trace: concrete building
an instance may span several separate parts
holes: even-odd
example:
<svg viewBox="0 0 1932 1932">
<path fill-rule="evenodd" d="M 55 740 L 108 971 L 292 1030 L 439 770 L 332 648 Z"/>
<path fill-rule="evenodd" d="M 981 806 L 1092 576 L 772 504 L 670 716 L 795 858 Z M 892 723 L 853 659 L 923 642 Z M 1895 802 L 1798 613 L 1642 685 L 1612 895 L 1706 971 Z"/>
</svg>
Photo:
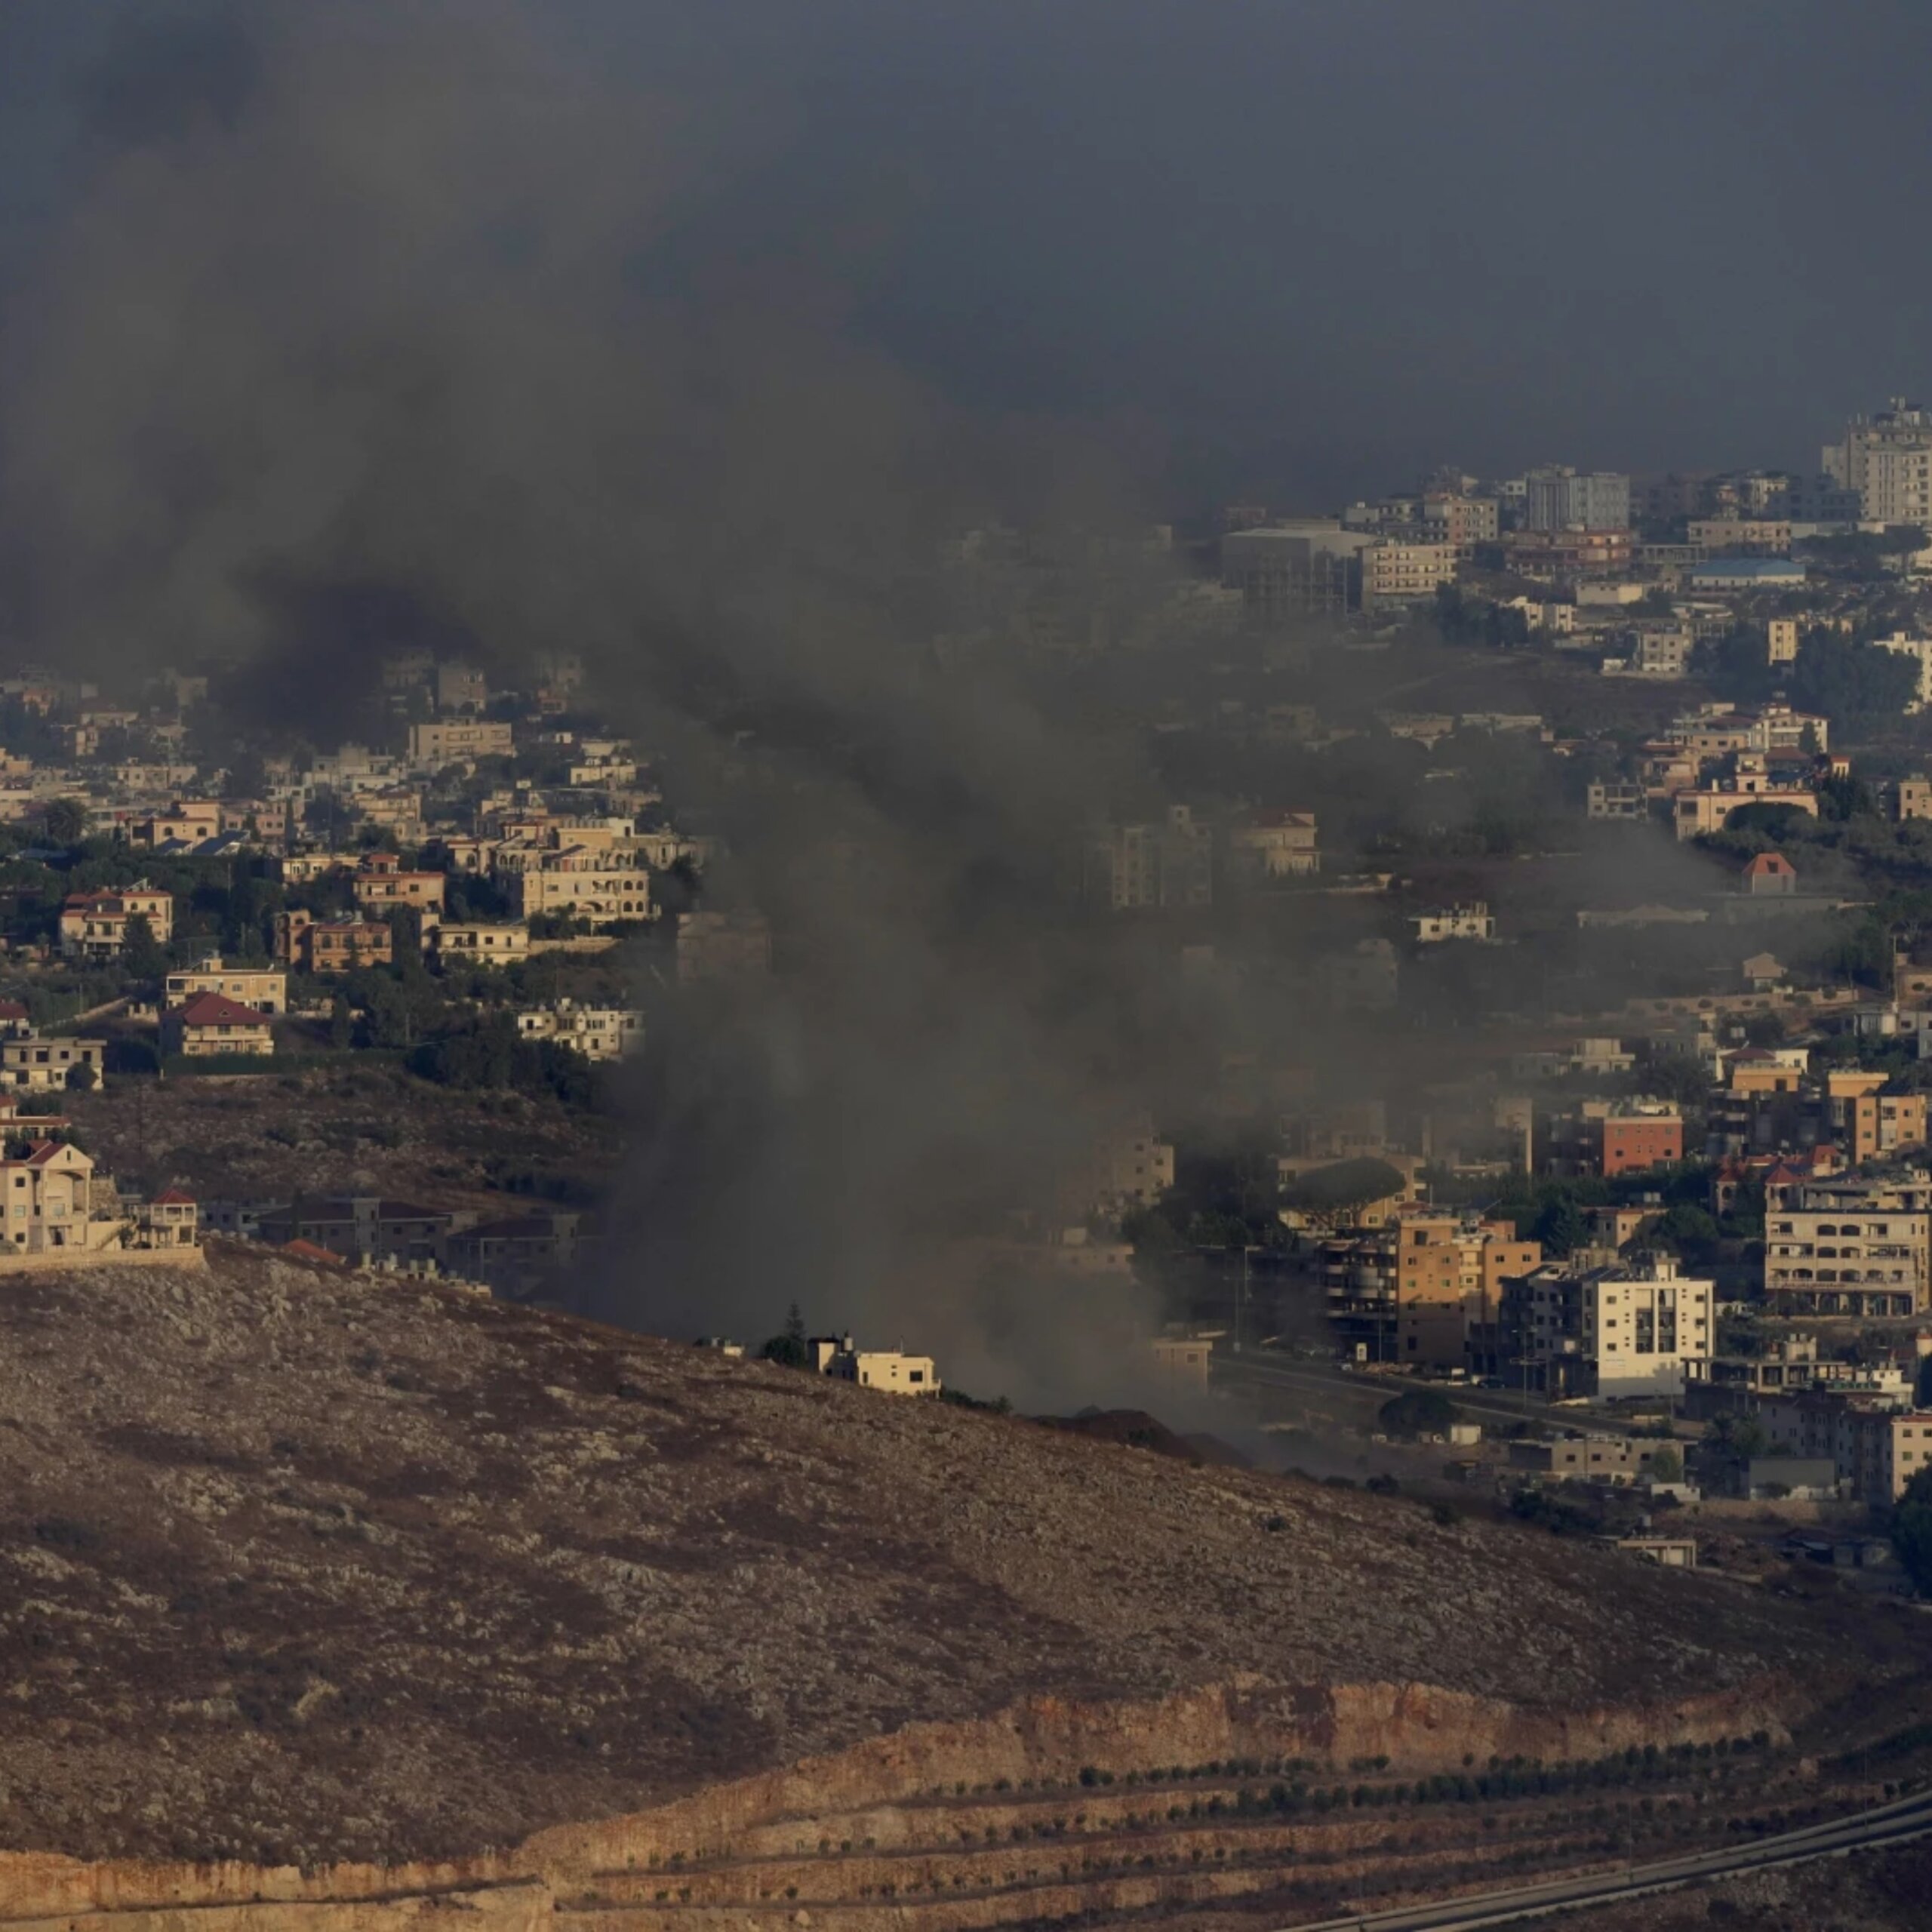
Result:
<svg viewBox="0 0 1932 1932">
<path fill-rule="evenodd" d="M 772 936 L 765 915 L 755 912 L 701 912 L 680 913 L 677 917 L 675 949 L 677 980 L 681 986 L 701 983 L 728 983 L 769 975 L 773 966 Z"/>
<path fill-rule="evenodd" d="M 305 909 L 294 909 L 275 915 L 275 957 L 298 969 L 321 974 L 346 974 L 362 966 L 391 964 L 393 958 L 393 931 L 386 921 L 350 918 L 318 921 Z"/>
<path fill-rule="evenodd" d="M 128 923 L 137 918 L 145 920 L 155 942 L 165 946 L 172 939 L 173 894 L 142 883 L 127 888 L 98 890 L 70 895 L 63 903 L 58 924 L 61 949 L 68 956 L 97 959 L 117 958 L 124 949 Z"/>
<path fill-rule="evenodd" d="M 1580 1432 L 1547 1441 L 1512 1441 L 1508 1447 L 1509 1467 L 1513 1470 L 1547 1476 L 1555 1481 L 1592 1481 L 1623 1487 L 1635 1484 L 1645 1475 L 1658 1449 L 1670 1445 L 1622 1435 L 1596 1435 Z"/>
<path fill-rule="evenodd" d="M 572 1050 L 592 1061 L 615 1060 L 641 1044 L 645 1022 L 641 1013 L 631 1009 L 591 1007 L 565 998 L 551 1004 L 519 1011 L 515 1017 L 519 1036 L 534 1041 L 549 1041 Z"/>
<path fill-rule="evenodd" d="M 1713 1284 L 1683 1275 L 1674 1257 L 1651 1254 L 1577 1273 L 1561 1264 L 1547 1264 L 1503 1284 L 1501 1374 L 1509 1381 L 1553 1396 L 1575 1395 L 1604 1398 L 1654 1396 L 1676 1400 L 1689 1384 L 1708 1380 L 1715 1337 Z"/>
<path fill-rule="evenodd" d="M 439 963 L 449 967 L 504 965 L 529 955 L 531 940 L 527 925 L 513 923 L 443 924 L 426 935 L 433 955 Z"/>
<path fill-rule="evenodd" d="M 1828 1461 L 1833 1469 L 1839 1494 L 1871 1507 L 1887 1508 L 1897 1501 L 1912 1477 L 1932 1465 L 1932 1414 L 1877 1396 L 1823 1390 L 1761 1397 L 1753 1407 L 1778 1455 L 1810 1463 Z"/>
<path fill-rule="evenodd" d="M 1755 854 L 1740 870 L 1740 878 L 1743 891 L 1752 896 L 1779 896 L 1795 894 L 1798 886 L 1797 869 L 1781 852 L 1767 851 Z"/>
<path fill-rule="evenodd" d="M 265 1015 L 285 1014 L 288 1008 L 286 971 L 275 968 L 248 968 L 226 965 L 219 955 L 211 955 L 195 968 L 170 973 L 164 983 L 164 1004 L 174 1007 L 202 993 L 216 993 Z"/>
<path fill-rule="evenodd" d="M 583 920 L 595 928 L 652 918 L 650 875 L 611 852 L 574 844 L 556 848 L 506 848 L 497 857 L 498 882 L 506 889 L 514 913 L 525 921 L 549 913 Z"/>
<path fill-rule="evenodd" d="M 1681 842 L 1725 829 L 1733 814 L 1750 805 L 1785 805 L 1815 818 L 1819 815 L 1817 794 L 1807 786 L 1791 784 L 1766 774 L 1748 774 L 1700 786 L 1677 790 L 1672 796 L 1672 820 L 1677 838 Z"/>
<path fill-rule="evenodd" d="M 435 772 L 450 764 L 490 756 L 507 757 L 514 754 L 513 728 L 508 723 L 460 718 L 414 723 L 408 728 L 408 762 L 419 771 Z"/>
<path fill-rule="evenodd" d="M 1306 519 L 1256 528 L 1230 531 L 1220 540 L 1223 583 L 1241 591 L 1250 614 L 1268 620 L 1316 612 L 1340 613 L 1360 608 L 1362 599 L 1363 553 L 1375 540 L 1370 533 L 1348 531 L 1336 519 Z"/>
<path fill-rule="evenodd" d="M 1860 517 L 1868 521 L 1932 527 L 1932 411 L 1903 398 L 1894 398 L 1886 409 L 1848 422 L 1842 442 L 1824 447 L 1820 460 L 1823 472 L 1833 482 L 1857 495 Z"/>
<path fill-rule="evenodd" d="M 445 663 L 437 665 L 433 675 L 435 708 L 441 712 L 479 713 L 488 707 L 488 691 L 486 675 L 478 667 L 457 663 Z"/>
<path fill-rule="evenodd" d="M 168 1007 L 160 1017 L 160 1037 L 164 1051 L 192 1058 L 241 1054 L 266 1057 L 275 1052 L 272 1028 L 266 1014 L 215 992 L 196 992 L 179 1005 Z"/>
<path fill-rule="evenodd" d="M 378 916 L 394 908 L 404 907 L 440 914 L 445 903 L 448 875 L 441 872 L 403 869 L 399 860 L 394 854 L 382 853 L 366 856 L 350 883 L 358 908 L 365 915 Z"/>
<path fill-rule="evenodd" d="M 908 1355 L 900 1350 L 867 1350 L 857 1347 L 851 1334 L 811 1338 L 807 1340 L 808 1365 L 817 1373 L 886 1392 L 921 1396 L 938 1396 L 943 1386 L 933 1358 Z"/>
<path fill-rule="evenodd" d="M 1486 903 L 1478 901 L 1447 908 L 1432 909 L 1409 915 L 1407 921 L 1411 937 L 1418 944 L 1429 944 L 1456 940 L 1491 941 L 1495 937 L 1495 921 Z"/>
<path fill-rule="evenodd" d="M 1928 1309 L 1928 1226 L 1932 1224 L 1932 1175 L 1909 1169 L 1887 1180 L 1847 1176 L 1811 1183 L 1797 1189 L 1797 1204 L 1767 1213 L 1764 1294 L 1770 1311 L 1778 1316 L 1845 1316 L 1866 1319 L 1908 1317 Z"/>
<path fill-rule="evenodd" d="M 104 1040 L 63 1037 L 43 1037 L 30 1029 L 14 1032 L 0 1041 L 0 1088 L 31 1091 L 57 1091 L 75 1085 L 98 1084 L 103 1078 L 106 1044 Z"/>
<path fill-rule="evenodd" d="M 1932 638 L 1915 636 L 1906 632 L 1895 632 L 1886 637 L 1871 640 L 1875 646 L 1912 659 L 1917 668 L 1918 681 L 1915 697 L 1906 709 L 1913 714 L 1922 710 L 1932 699 Z"/>
<path fill-rule="evenodd" d="M 1577 529 L 1587 531 L 1626 530 L 1629 524 L 1630 483 L 1629 475 L 1609 472 L 1580 473 L 1568 466 L 1551 466 L 1530 471 L 1525 478 L 1525 526 L 1531 532 L 1553 533 Z"/>
<path fill-rule="evenodd" d="M 1227 839 L 1229 871 L 1251 878 L 1272 879 L 1315 874 L 1320 867 L 1316 816 L 1308 811 L 1256 809 L 1244 814 L 1229 829 Z"/>
<path fill-rule="evenodd" d="M 1369 545 L 1361 553 L 1361 603 L 1364 610 L 1432 598 L 1438 587 L 1455 582 L 1457 552 L 1452 543 L 1415 542 L 1384 536 Z"/>
<path fill-rule="evenodd" d="M 1161 822 L 1106 826 L 1088 838 L 1081 848 L 1081 896 L 1088 902 L 1116 911 L 1203 907 L 1212 902 L 1212 832 L 1208 825 L 1195 819 L 1189 807 L 1176 804 Z"/>
<path fill-rule="evenodd" d="M 1767 661 L 1773 666 L 1795 663 L 1799 645 L 1799 628 L 1798 620 L 1792 618 L 1771 618 L 1767 626 Z"/>
<path fill-rule="evenodd" d="M 1780 555 L 1789 554 L 1792 540 L 1792 528 L 1789 520 L 1744 518 L 1735 515 L 1692 521 L 1688 526 L 1689 541 L 1710 554 Z"/>
<path fill-rule="evenodd" d="M 22 1157 L 0 1162 L 0 1254 L 38 1254 L 57 1251 L 98 1251 L 122 1244 L 126 1231 L 124 1218 L 114 1211 L 96 1212 L 94 1161 L 79 1149 L 69 1143 L 44 1141 L 36 1143 Z"/>
</svg>

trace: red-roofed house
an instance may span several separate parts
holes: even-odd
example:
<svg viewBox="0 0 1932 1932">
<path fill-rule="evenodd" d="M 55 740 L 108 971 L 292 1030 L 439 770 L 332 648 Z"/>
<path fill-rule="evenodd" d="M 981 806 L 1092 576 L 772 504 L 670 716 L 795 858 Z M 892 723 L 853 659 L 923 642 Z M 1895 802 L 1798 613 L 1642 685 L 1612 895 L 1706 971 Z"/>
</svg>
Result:
<svg viewBox="0 0 1932 1932">
<path fill-rule="evenodd" d="M 198 1206 L 195 1197 L 180 1188 L 171 1187 L 136 1206 L 134 1245 L 143 1248 L 192 1247 L 198 1244 Z"/>
<path fill-rule="evenodd" d="M 272 1055 L 274 1050 L 273 1031 L 267 1015 L 220 994 L 205 992 L 163 1013 L 160 1024 L 163 1051 L 191 1057 L 228 1054 Z"/>
<path fill-rule="evenodd" d="M 128 922 L 137 917 L 146 920 L 155 940 L 165 946 L 172 937 L 173 895 L 143 883 L 122 889 L 103 889 L 71 895 L 64 901 L 59 921 L 61 949 L 66 954 L 92 958 L 118 957 L 124 948 Z"/>
<path fill-rule="evenodd" d="M 0 1161 L 0 1251 L 40 1253 L 57 1249 L 86 1249 L 116 1244 L 122 1231 L 118 1219 L 94 1219 L 90 1208 L 94 1162 L 70 1144 L 41 1141 L 23 1158 Z"/>
<path fill-rule="evenodd" d="M 1794 865 L 1779 851 L 1768 851 L 1755 854 L 1742 870 L 1743 889 L 1753 895 L 1793 893 L 1796 891 L 1798 875 Z"/>
</svg>

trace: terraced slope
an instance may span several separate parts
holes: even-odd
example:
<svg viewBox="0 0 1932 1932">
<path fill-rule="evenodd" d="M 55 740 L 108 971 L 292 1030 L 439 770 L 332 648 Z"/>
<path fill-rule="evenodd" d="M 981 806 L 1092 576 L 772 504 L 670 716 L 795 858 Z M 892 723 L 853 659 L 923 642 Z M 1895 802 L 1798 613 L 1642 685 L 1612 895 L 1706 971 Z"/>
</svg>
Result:
<svg viewBox="0 0 1932 1932">
<path fill-rule="evenodd" d="M 1410 1503 L 1164 1460 L 1005 1418 L 912 1402 L 433 1289 L 218 1249 L 205 1273 L 129 1268 L 0 1278 L 0 1846 L 97 1859 L 240 1860 L 257 1866 L 469 1859 L 552 1827 L 617 1817 L 834 1753 L 855 1804 L 971 1785 L 1251 1758 L 1443 1771 L 1491 1756 L 1580 1760 L 1641 1742 L 1780 1730 L 1826 1693 L 1915 1672 L 1922 1636 L 1905 1623 L 1854 1659 L 1826 1613 L 1657 1571 L 1524 1530 L 1438 1521 Z M 736 1824 L 814 1808 L 764 1790 Z"/>
</svg>

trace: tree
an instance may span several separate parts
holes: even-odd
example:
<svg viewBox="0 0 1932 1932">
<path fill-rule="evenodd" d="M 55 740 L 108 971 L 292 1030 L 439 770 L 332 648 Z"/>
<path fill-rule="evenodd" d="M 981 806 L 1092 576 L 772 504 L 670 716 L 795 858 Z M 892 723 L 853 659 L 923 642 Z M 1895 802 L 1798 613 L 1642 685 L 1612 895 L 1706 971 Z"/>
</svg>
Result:
<svg viewBox="0 0 1932 1932">
<path fill-rule="evenodd" d="M 1890 1528 L 1891 1542 L 1900 1562 L 1920 1595 L 1932 1595 L 1932 1468 L 1919 1471 L 1909 1481 L 1894 1511 Z"/>
<path fill-rule="evenodd" d="M 1791 701 L 1798 709 L 1822 712 L 1836 724 L 1843 720 L 1899 716 L 1916 697 L 1919 672 L 1916 659 L 1875 645 L 1853 642 L 1836 633 L 1820 629 L 1810 633 L 1801 645 L 1786 686 Z"/>
<path fill-rule="evenodd" d="M 86 811 L 81 801 L 72 797 L 61 797 L 51 801 L 45 808 L 43 820 L 44 832 L 49 844 L 66 847 L 78 844 L 85 834 Z"/>
<path fill-rule="evenodd" d="M 120 958 L 128 977 L 142 982 L 160 980 L 166 969 L 166 959 L 146 916 L 137 913 L 128 917 L 124 927 Z"/>
<path fill-rule="evenodd" d="M 1666 1447 L 1656 1451 L 1650 1459 L 1649 1473 L 1653 1481 L 1673 1484 L 1681 1481 L 1684 1472 L 1681 1454 L 1674 1447 Z"/>
<path fill-rule="evenodd" d="M 1918 1381 L 1916 1406 L 1921 1410 L 1932 1408 L 1932 1356 L 1928 1356 L 1921 1362 Z"/>
<path fill-rule="evenodd" d="M 1532 1223 L 1531 1236 L 1540 1243 L 1546 1254 L 1558 1257 L 1566 1256 L 1587 1242 L 1588 1229 L 1582 1211 L 1574 1198 L 1566 1192 L 1558 1191 L 1549 1195 Z"/>
<path fill-rule="evenodd" d="M 352 1015 L 349 1001 L 339 992 L 331 1001 L 329 1024 L 329 1045 L 337 1051 L 347 1050 L 352 1044 Z"/>
<path fill-rule="evenodd" d="M 765 1341 L 759 1352 L 761 1358 L 781 1365 L 802 1368 L 808 1365 L 809 1357 L 804 1326 L 798 1303 L 795 1301 L 789 1306 L 784 1327 L 780 1333 Z"/>
</svg>

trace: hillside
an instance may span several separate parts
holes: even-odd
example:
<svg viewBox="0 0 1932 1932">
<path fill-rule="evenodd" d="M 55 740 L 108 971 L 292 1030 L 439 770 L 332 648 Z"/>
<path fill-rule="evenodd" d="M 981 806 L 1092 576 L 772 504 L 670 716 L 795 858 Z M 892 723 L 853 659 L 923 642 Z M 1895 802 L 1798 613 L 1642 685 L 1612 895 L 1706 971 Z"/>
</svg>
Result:
<svg viewBox="0 0 1932 1932">
<path fill-rule="evenodd" d="M 1707 1735 L 1778 1727 L 1852 1681 L 1826 1663 L 1846 1651 L 1824 1610 L 1645 1567 L 1523 1529 L 1438 1521 L 1414 1504 L 1174 1460 L 998 1416 L 906 1401 L 503 1305 L 455 1289 L 386 1283 L 217 1245 L 205 1272 L 129 1267 L 0 1278 L 0 1847 L 86 1858 L 234 1859 L 269 1864 L 465 1857 L 563 1822 L 602 1819 L 918 1724 L 957 1724 L 1051 1700 L 1051 1750 L 1113 1748 L 1127 1720 L 1097 1718 L 1083 1748 L 1078 1712 L 1231 1684 L 1385 1687 L 1357 1705 L 1394 1744 L 1440 1725 L 1439 1758 L 1460 1723 L 1555 1760 L 1640 1737 L 1642 1718 Z M 1916 1669 L 1916 1624 L 1867 1617 L 1857 1669 L 1866 1678 Z M 1315 1737 L 1308 1687 L 1269 1708 Z M 1321 1721 L 1337 1750 L 1346 1727 L 1332 1702 Z"/>
</svg>

